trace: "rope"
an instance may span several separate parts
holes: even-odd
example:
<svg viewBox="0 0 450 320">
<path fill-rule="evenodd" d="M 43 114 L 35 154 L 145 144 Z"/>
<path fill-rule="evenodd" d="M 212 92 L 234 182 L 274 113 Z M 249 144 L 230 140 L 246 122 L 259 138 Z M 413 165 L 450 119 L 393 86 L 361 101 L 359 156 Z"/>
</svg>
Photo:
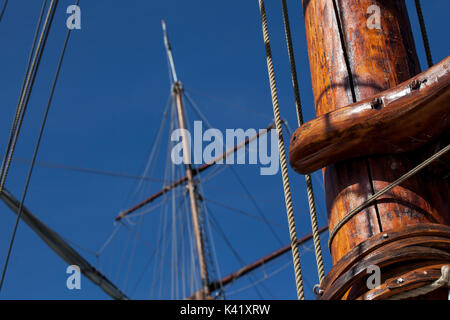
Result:
<svg viewBox="0 0 450 320">
<path fill-rule="evenodd" d="M 316 208 L 315 204 L 313 187 L 311 175 L 307 174 L 305 176 L 310 215 L 312 227 L 313 239 L 318 273 L 320 284 L 325 277 L 324 265 L 320 240 Z M 290 63 L 292 81 L 295 99 L 298 122 L 299 126 L 303 125 L 304 121 L 300 96 L 296 66 L 291 34 L 289 18 L 286 0 L 281 0 L 283 13 L 283 18 L 284 22 L 286 39 Z"/>
<path fill-rule="evenodd" d="M 427 33 L 422 10 L 420 2 L 420 0 L 415 0 L 416 11 L 417 13 L 421 31 L 422 37 L 423 42 L 426 54 L 428 66 L 430 69 L 433 65 L 432 56 Z"/>
<path fill-rule="evenodd" d="M 418 296 L 427 294 L 440 288 L 445 287 L 450 288 L 450 265 L 446 265 L 441 267 L 441 276 L 439 279 L 428 285 L 421 287 L 405 292 L 397 294 L 389 298 L 388 300 L 399 300 L 417 297 Z"/>
<path fill-rule="evenodd" d="M 370 197 L 363 203 L 354 209 L 349 212 L 334 228 L 330 234 L 328 244 L 330 248 L 333 240 L 340 228 L 354 216 L 375 201 L 379 197 L 383 195 L 409 178 L 427 166 L 431 163 L 439 158 L 443 155 L 450 150 L 450 144 L 445 147 L 438 152 L 424 161 L 420 164 L 393 182 Z"/>
<path fill-rule="evenodd" d="M 60 69 L 63 57 L 68 40 L 68 36 L 67 35 L 65 42 L 63 51 L 60 59 L 50 95 L 39 135 L 33 155 L 32 162 L 28 174 L 18 212 L 7 254 L 0 281 L 0 290 L 2 288 L 12 249 L 19 222 L 21 217 L 24 201 L 26 196 L 34 165 L 47 117 Z M 42 54 L 53 20 L 58 2 L 58 0 L 53 0 L 50 5 L 48 11 L 45 23 L 44 24 L 39 45 L 42 44 L 42 49 L 39 55 L 39 64 Z M 18 124 L 19 126 L 15 134 L 14 139 L 3 174 L 0 186 L 0 193 L 3 189 L 8 170 L 12 157 L 19 132 L 21 124 L 22 123 L 26 105 L 25 105 Z M 36 73 L 34 74 L 30 89 L 28 92 L 26 103 L 27 105 L 31 90 L 31 89 L 35 79 Z M 70 29 L 68 34 L 70 34 Z"/>
<path fill-rule="evenodd" d="M 44 16 L 47 0 L 44 0 L 42 5 L 31 48 L 29 57 L 27 62 L 26 71 L 21 88 L 21 92 L 11 130 L 5 155 L 4 155 L 0 171 L 0 193 L 3 189 L 8 172 L 9 164 L 12 159 L 11 148 L 14 147 L 15 136 L 19 134 L 16 130 L 20 131 L 21 121 L 19 121 L 23 116 L 24 111 L 23 104 L 23 99 L 26 94 L 31 94 L 31 90 L 33 85 L 32 83 L 30 87 L 30 79 L 31 75 L 35 74 L 35 70 L 39 67 L 40 59 L 36 64 L 36 56 L 40 51 L 42 40 L 42 36 L 39 40 L 38 49 L 35 50 L 38 39 L 40 27 Z M 19 123 L 19 129 L 17 129 L 18 121 Z"/>
<path fill-rule="evenodd" d="M 295 221 L 289 181 L 287 164 L 285 148 L 282 133 L 282 121 L 280 115 L 277 93 L 275 76 L 271 50 L 268 26 L 264 2 L 264 0 L 259 0 L 260 15 L 262 22 L 262 28 L 265 45 L 268 72 L 271 92 L 274 115 L 278 137 L 278 147 L 280 155 L 280 161 L 282 173 L 282 179 L 284 190 L 285 199 L 291 244 L 291 248 L 293 256 L 293 260 L 296 284 L 297 294 L 299 300 L 304 300 L 304 293 L 302 275 L 299 251 L 297 244 L 297 239 Z"/>
</svg>

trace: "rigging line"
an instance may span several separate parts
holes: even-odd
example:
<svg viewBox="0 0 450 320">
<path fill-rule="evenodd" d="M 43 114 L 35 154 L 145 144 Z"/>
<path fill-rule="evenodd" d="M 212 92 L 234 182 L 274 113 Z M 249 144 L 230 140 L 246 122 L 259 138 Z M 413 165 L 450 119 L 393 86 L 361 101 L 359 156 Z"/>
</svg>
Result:
<svg viewBox="0 0 450 320">
<path fill-rule="evenodd" d="M 123 286 L 123 290 L 125 290 L 125 292 L 127 287 L 130 271 L 131 273 L 131 268 L 133 264 L 134 259 L 138 241 L 137 236 L 134 242 L 130 257 L 129 258 L 128 266 L 125 277 Z M 144 215 L 141 215 L 137 224 L 137 229 L 139 229 L 136 232 L 138 235 L 141 229 L 144 218 Z"/>
<path fill-rule="evenodd" d="M 234 197 L 238 197 L 242 198 L 249 199 L 248 195 L 239 193 L 238 192 L 234 192 L 224 188 L 222 188 L 215 186 L 209 186 L 208 189 L 217 190 L 221 192 L 222 193 L 234 196 Z M 269 201 L 266 199 L 255 197 L 256 200 L 261 203 L 265 203 L 265 206 L 269 205 L 273 207 L 279 207 L 279 204 L 275 202 L 271 201 Z"/>
<path fill-rule="evenodd" d="M 80 267 L 80 271 L 93 283 L 101 288 L 108 295 L 115 299 L 128 299 L 112 282 L 96 269 L 84 258 L 66 242 L 62 239 L 60 235 L 46 225 L 24 206 L 23 211 L 23 220 L 46 245 L 69 265 L 77 265 Z M 20 204 L 18 200 L 5 189 L 0 194 L 1 200 L 17 215 Z"/>
<path fill-rule="evenodd" d="M 53 82 L 46 108 L 44 116 L 34 151 L 31 164 L 29 169 L 20 204 L 19 209 L 15 223 L 8 250 L 0 281 L 0 291 L 2 287 L 5 277 L 17 230 L 18 226 L 22 213 L 23 206 L 27 193 L 33 170 L 34 165 L 42 138 L 51 104 L 55 90 L 60 71 L 65 53 L 71 30 L 69 29 L 67 33 Z M 48 23 L 48 30 L 50 30 L 58 3 L 58 1 L 56 0 L 50 4 L 48 13 L 47 18 L 49 18 Z M 0 187 L 0 191 L 2 190 L 4 182 L 2 179 L 2 184 Z M 6 178 L 7 171 L 5 171 L 5 175 L 4 178 Z M 48 31 L 46 32 L 46 39 L 48 35 Z M 19 133 L 19 127 L 17 133 Z M 30 90 L 31 93 L 31 87 Z"/>
<path fill-rule="evenodd" d="M 342 218 L 339 222 L 330 233 L 328 244 L 330 248 L 333 239 L 342 226 L 347 222 L 355 215 L 375 201 L 378 198 L 405 181 L 427 166 L 450 150 L 450 144 L 424 161 L 420 164 L 409 171 L 393 182 L 370 197 L 363 203 L 352 210 Z"/>
<path fill-rule="evenodd" d="M 162 267 L 161 265 L 165 258 L 164 252 L 166 251 L 159 248 L 164 246 L 165 235 L 167 231 L 168 226 L 167 219 L 168 208 L 167 206 L 163 208 L 165 211 L 163 215 L 160 215 L 158 231 L 156 247 L 156 251 L 154 254 L 154 256 L 158 255 L 164 257 L 160 261 L 159 266 L 156 262 L 153 270 L 152 283 L 149 294 L 149 300 L 154 296 L 157 283 L 157 272 L 158 266 L 161 274 Z M 160 253 L 158 252 L 163 251 Z"/>
<path fill-rule="evenodd" d="M 275 231 L 264 213 L 251 193 L 237 173 L 235 169 L 231 166 L 230 167 L 230 168 L 233 174 L 236 178 L 241 186 L 249 197 L 256 209 L 256 210 L 261 217 L 265 222 L 270 231 L 274 237 L 279 243 L 281 245 L 283 245 L 283 243 Z"/>
<path fill-rule="evenodd" d="M 205 233 L 207 231 L 209 235 L 205 235 L 205 238 L 211 240 L 211 244 L 209 248 L 210 259 L 211 264 L 213 267 L 217 277 L 221 278 L 220 266 L 218 262 L 217 254 L 215 248 L 215 244 L 212 232 L 211 233 L 211 228 L 209 216 L 210 216 L 209 211 L 209 209 L 202 198 L 201 203 L 201 207 L 203 208 L 204 214 L 204 220 L 203 222 L 206 227 Z M 204 182 L 200 176 L 200 181 L 198 186 L 199 188 L 200 196 L 203 198 L 205 193 L 204 190 L 203 186 Z M 214 258 L 214 263 L 213 261 Z M 214 265 L 215 262 L 215 267 Z"/>
<path fill-rule="evenodd" d="M 235 208 L 208 198 L 203 197 L 203 200 L 207 201 L 218 206 L 243 215 L 246 216 L 256 219 L 261 220 L 265 222 L 268 222 L 259 216 L 254 215 L 247 212 L 243 210 Z M 269 220 L 270 223 L 277 226 L 284 228 L 285 228 L 285 226 Z"/>
<path fill-rule="evenodd" d="M 173 116 L 173 101 L 172 96 L 173 95 L 169 94 L 166 105 L 164 109 L 163 116 L 160 126 L 152 142 L 152 146 L 148 153 L 147 162 L 144 168 L 143 176 L 147 176 L 154 158 L 155 158 L 155 150 L 159 151 L 159 147 L 162 141 L 162 133 L 166 125 L 167 120 L 169 115 Z M 128 194 L 127 199 L 132 199 L 133 203 L 137 197 L 144 192 L 143 184 L 145 180 L 141 179 L 137 185 L 133 193 L 132 187 Z M 164 184 L 168 183 L 167 180 L 162 179 Z M 156 156 L 157 157 L 159 156 L 159 152 Z M 129 222 L 131 220 L 127 219 Z"/>
<path fill-rule="evenodd" d="M 240 268 L 246 265 L 246 263 L 233 246 L 230 241 L 225 234 L 224 230 L 222 228 L 213 215 L 210 215 L 212 224 L 216 229 L 221 237 L 225 242 L 225 243 L 229 248 L 237 260 L 240 264 Z M 261 293 L 256 287 L 255 289 L 258 295 L 261 299 L 263 299 Z M 250 281 L 254 282 L 254 276 L 250 274 L 249 277 L 250 277 Z M 234 280 L 230 283 L 234 282 Z"/>
<path fill-rule="evenodd" d="M 177 218 L 175 200 L 175 193 L 171 193 L 171 216 L 172 220 L 171 229 L 171 240 L 172 244 L 171 247 L 171 256 L 172 254 L 171 261 L 171 299 L 175 299 L 177 295 L 178 278 L 178 274 L 175 267 L 178 263 L 178 245 L 177 241 L 178 237 Z M 172 164 L 171 169 L 173 178 L 175 175 L 176 168 Z"/>
<path fill-rule="evenodd" d="M 203 201 L 202 203 L 203 207 L 205 211 L 206 224 L 209 235 L 209 239 L 210 238 L 212 243 L 212 247 L 215 249 L 215 244 L 214 237 L 213 237 L 209 211 L 205 203 Z M 213 249 L 214 261 L 214 262 L 216 266 L 216 275 L 218 279 L 222 279 L 222 274 L 220 268 L 219 262 L 216 250 L 214 250 Z M 221 283 L 219 282 L 220 287 L 219 289 L 223 294 L 223 287 Z"/>
<path fill-rule="evenodd" d="M 310 174 L 305 175 L 311 223 L 312 226 L 313 240 L 315 248 L 315 254 L 318 272 L 319 282 L 321 283 L 325 277 L 324 265 L 321 245 L 319 231 L 315 200 L 312 179 Z M 290 27 L 288 11 L 286 0 L 281 0 L 286 39 L 290 64 L 292 81 L 296 105 L 298 122 L 299 126 L 303 125 L 304 121 L 297 74 L 295 58 Z"/>
<path fill-rule="evenodd" d="M 121 224 L 118 224 L 114 229 L 111 234 L 106 241 L 95 254 L 96 256 L 100 256 L 106 248 L 111 242 L 117 234 L 121 226 Z"/>
<path fill-rule="evenodd" d="M 426 26 L 425 24 L 422 10 L 420 0 L 415 0 L 415 4 L 416 10 L 417 13 L 420 26 L 423 43 L 425 49 L 428 66 L 430 69 L 433 65 L 433 62 L 431 53 L 431 49 L 429 43 Z"/>
<path fill-rule="evenodd" d="M 207 182 L 213 178 L 220 174 L 228 168 L 230 166 L 225 164 L 226 165 L 218 166 L 209 173 L 203 178 L 201 179 L 202 183 L 206 183 Z"/>
<path fill-rule="evenodd" d="M 6 10 L 8 2 L 8 0 L 5 0 L 1 10 L 0 13 L 0 24 L 3 19 L 4 14 Z"/>
<path fill-rule="evenodd" d="M 284 270 L 285 269 L 289 266 L 292 265 L 292 261 L 288 261 L 288 262 L 273 272 L 267 275 L 264 275 L 264 278 L 257 280 L 256 282 L 246 286 L 239 289 L 237 289 L 231 292 L 227 293 L 229 296 L 234 295 L 241 292 L 249 289 L 260 284 L 261 283 L 265 281 Z"/>
<path fill-rule="evenodd" d="M 146 210 L 142 211 L 134 216 L 135 217 L 140 217 L 152 211 L 156 208 L 167 202 L 167 198 L 163 198 L 163 199 L 158 205 L 151 207 Z M 136 190 L 134 195 L 133 198 L 133 202 L 137 199 L 139 194 L 141 195 L 145 192 L 147 192 L 143 187 L 139 186 Z M 125 218 L 130 225 L 134 225 L 136 224 L 131 221 L 131 216 L 126 216 Z M 160 141 L 158 141 L 155 145 L 158 152 L 156 157 L 158 157 L 160 148 L 159 149 Z M 154 166 L 151 170 L 151 175 L 155 174 L 154 173 L 155 168 Z M 167 184 L 168 182 L 167 177 L 166 176 L 163 181 L 166 181 L 163 183 Z M 154 161 L 151 159 L 149 162 L 149 164 Z M 145 174 L 149 173 L 147 169 L 144 174 Z M 142 185 L 142 181 L 141 179 L 140 185 Z M 150 189 L 150 185 L 149 184 L 148 189 Z"/>
<path fill-rule="evenodd" d="M 139 217 L 142 215 L 146 215 L 151 212 L 164 205 L 170 200 L 167 199 L 163 199 L 161 202 L 154 206 L 150 207 L 145 210 L 129 216 L 125 217 L 125 219 L 131 227 L 136 225 L 137 224 L 133 222 L 132 223 L 131 218 L 135 217 Z M 176 197 L 178 198 L 182 195 L 180 194 L 179 193 Z"/>
<path fill-rule="evenodd" d="M 222 105 L 231 107 L 240 110 L 238 111 L 246 110 L 247 112 L 260 117 L 266 120 L 270 120 L 273 119 L 269 116 L 265 114 L 257 112 L 251 109 L 244 106 L 239 105 L 223 100 L 223 99 L 212 96 L 211 95 L 197 90 L 190 87 L 186 88 L 185 86 L 185 90 L 201 95 L 211 100 L 211 101 L 215 101 L 221 103 Z"/>
<path fill-rule="evenodd" d="M 147 176 L 150 166 L 153 161 L 154 157 L 154 153 L 160 144 L 162 139 L 162 135 L 164 128 L 165 128 L 169 113 L 173 104 L 173 99 L 171 94 L 169 94 L 165 108 L 163 114 L 163 118 L 157 133 L 152 142 L 152 147 L 147 158 L 147 163 L 144 169 L 143 176 Z M 137 195 L 143 184 L 144 180 L 141 180 L 135 189 L 133 199 L 135 199 Z M 128 199 L 132 198 L 131 197 L 131 189 L 128 195 Z M 168 181 L 163 180 L 165 184 Z"/>
<path fill-rule="evenodd" d="M 299 250 L 297 244 L 297 235 L 291 195 L 286 156 L 285 147 L 282 133 L 281 118 L 279 108 L 278 99 L 274 69 L 270 44 L 269 32 L 264 0 L 259 0 L 259 6 L 262 25 L 262 30 L 264 41 L 268 74 L 272 99 L 273 111 L 276 124 L 276 128 L 278 136 L 278 147 L 280 155 L 280 163 L 282 171 L 282 179 L 284 191 L 287 216 L 288 220 L 291 245 L 295 275 L 297 294 L 299 300 L 304 300 L 304 293 Z"/>
<path fill-rule="evenodd" d="M 148 244 L 142 240 L 142 243 L 147 246 L 151 249 L 153 253 L 151 254 L 144 267 L 143 270 L 137 280 L 130 294 L 131 295 L 133 295 L 137 289 L 143 278 L 145 274 L 148 270 L 148 268 L 155 257 L 156 255 L 156 249 L 153 248 Z M 183 197 L 181 203 L 180 201 L 180 205 L 184 202 L 185 198 Z M 123 223 L 121 220 L 121 224 Z"/>
<path fill-rule="evenodd" d="M 162 285 L 162 281 L 164 274 L 164 261 L 166 258 L 167 245 L 166 236 L 169 226 L 168 220 L 169 212 L 169 208 L 170 207 L 166 206 L 163 215 L 160 216 L 160 221 L 158 231 L 158 242 L 156 247 L 157 249 L 156 253 L 162 257 L 159 264 L 156 264 L 153 270 L 152 284 L 149 295 L 150 298 L 155 295 L 155 290 L 158 284 L 158 279 L 160 279 L 159 284 L 159 296 L 161 296 Z M 173 131 L 175 127 L 175 119 L 176 115 L 175 102 L 172 98 L 170 125 L 170 131 Z M 166 164 L 170 163 L 169 162 L 169 154 L 171 147 L 172 142 L 168 140 L 168 145 L 166 157 Z M 169 179 L 170 174 L 169 165 L 166 165 L 164 178 Z M 164 194 L 163 200 L 169 200 L 168 194 Z M 161 254 L 158 253 L 161 251 Z"/>
<path fill-rule="evenodd" d="M 52 162 L 48 162 L 36 161 L 35 166 L 39 167 L 43 167 L 53 169 L 58 169 L 68 171 L 72 171 L 90 174 L 106 176 L 122 178 L 127 179 L 137 180 L 141 180 L 152 182 L 165 182 L 161 179 L 145 176 L 141 176 L 118 172 L 100 170 L 96 169 L 80 167 L 61 164 Z M 31 163 L 31 160 L 23 158 L 17 157 L 11 161 L 15 162 L 27 164 Z"/>
<path fill-rule="evenodd" d="M 7 162 L 16 131 L 18 122 L 21 117 L 23 108 L 21 106 L 23 97 L 25 93 L 29 91 L 29 75 L 34 72 L 36 65 L 36 61 L 33 59 L 37 42 L 38 42 L 39 32 L 41 28 L 42 21 L 44 17 L 47 0 L 44 0 L 40 12 L 38 21 L 32 43 L 27 63 L 26 70 L 22 84 L 20 92 L 19 100 L 17 103 L 16 111 L 9 137 L 7 146 L 5 154 L 4 154 L 0 171 L 0 180 L 3 180 L 3 176 L 5 171 L 5 166 Z M 4 185 L 2 182 L 0 185 L 0 191 L 3 189 Z M 39 44 L 41 44 L 40 40 L 42 40 L 42 38 L 39 39 Z"/>
<path fill-rule="evenodd" d="M 212 128 L 211 124 L 209 122 L 200 109 L 187 92 L 183 92 L 185 93 L 183 94 L 189 103 L 193 108 L 197 114 L 206 124 L 208 128 Z"/>
<path fill-rule="evenodd" d="M 190 276 L 189 283 L 189 291 L 194 292 L 197 286 L 200 287 L 199 283 L 196 283 L 196 279 L 198 279 L 196 275 L 198 272 L 198 268 L 196 268 L 195 249 L 195 240 L 193 234 L 193 229 L 192 222 L 190 217 L 188 208 L 187 201 L 185 201 L 184 206 L 184 213 L 186 217 L 188 234 L 187 234 L 190 252 L 189 250 L 189 260 L 187 272 Z"/>
</svg>

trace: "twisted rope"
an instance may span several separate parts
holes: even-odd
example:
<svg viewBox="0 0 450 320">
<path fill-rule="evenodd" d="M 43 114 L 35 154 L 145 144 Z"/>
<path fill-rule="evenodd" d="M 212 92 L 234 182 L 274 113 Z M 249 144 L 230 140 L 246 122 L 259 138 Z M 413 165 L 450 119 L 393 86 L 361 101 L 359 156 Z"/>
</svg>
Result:
<svg viewBox="0 0 450 320">
<path fill-rule="evenodd" d="M 20 97 L 16 110 L 16 112 L 11 130 L 6 152 L 3 159 L 0 171 L 0 192 L 3 190 L 14 152 L 18 136 L 20 132 L 24 116 L 35 80 L 37 71 L 39 67 L 44 47 L 45 47 L 49 30 L 50 18 L 51 11 L 49 10 L 43 25 L 39 40 L 38 37 L 40 28 L 45 10 L 47 0 L 44 0 L 42 6 L 37 27 L 35 33 L 29 59 L 27 64 L 25 77 L 22 85 Z"/>
<path fill-rule="evenodd" d="M 262 28 L 265 45 L 266 56 L 272 101 L 276 127 L 278 138 L 278 147 L 280 155 L 280 161 L 285 199 L 289 228 L 290 237 L 294 268 L 297 292 L 298 300 L 304 300 L 304 293 L 300 257 L 298 248 L 295 222 L 288 173 L 285 148 L 282 133 L 282 121 L 280 115 L 275 77 L 274 69 L 271 50 L 268 26 L 264 2 L 264 0 L 259 0 L 260 15 L 262 22 Z"/>
<path fill-rule="evenodd" d="M 315 203 L 313 187 L 311 175 L 307 174 L 305 176 L 310 215 L 315 252 L 319 281 L 322 282 L 325 276 L 324 266 L 319 232 L 317 215 Z M 297 117 L 299 126 L 303 125 L 304 122 L 300 94 L 296 69 L 296 65 L 292 41 L 289 18 L 286 0 L 281 0 L 282 6 L 284 23 L 286 39 L 290 63 L 292 81 L 296 105 Z"/>
<path fill-rule="evenodd" d="M 446 287 L 450 288 L 450 268 L 449 264 L 441 267 L 441 276 L 439 279 L 428 285 L 411 290 L 406 292 L 400 293 L 389 298 L 388 300 L 399 300 L 417 297 L 418 296 L 427 294 L 436 290 L 442 287 Z"/>
<path fill-rule="evenodd" d="M 21 102 L 17 108 L 16 117 L 13 126 L 13 131 L 16 124 L 17 126 L 7 159 L 5 168 L 2 166 L 2 175 L 0 183 L 0 194 L 3 190 L 8 171 L 13 155 L 17 140 L 30 96 L 33 85 L 36 77 L 37 69 L 40 63 L 43 51 L 47 41 L 48 35 L 54 19 L 56 9 L 58 5 L 58 0 L 52 0 L 49 6 L 46 18 L 43 26 L 41 35 L 34 58 L 35 63 L 37 59 L 36 67 L 33 62 L 33 64 L 27 79 L 25 88 L 21 98 Z M 68 40 L 68 36 L 65 41 L 63 52 L 60 59 L 48 102 L 35 148 L 29 171 L 28 172 L 21 200 L 13 230 L 0 280 L 0 291 L 3 286 L 4 281 L 18 226 L 22 213 L 23 206 L 29 185 L 37 154 L 45 126 L 46 121 L 52 98 L 55 90 L 56 84 L 61 66 L 63 57 Z M 26 84 L 32 79 L 28 89 Z M 18 115 L 20 119 L 16 119 Z"/>
</svg>

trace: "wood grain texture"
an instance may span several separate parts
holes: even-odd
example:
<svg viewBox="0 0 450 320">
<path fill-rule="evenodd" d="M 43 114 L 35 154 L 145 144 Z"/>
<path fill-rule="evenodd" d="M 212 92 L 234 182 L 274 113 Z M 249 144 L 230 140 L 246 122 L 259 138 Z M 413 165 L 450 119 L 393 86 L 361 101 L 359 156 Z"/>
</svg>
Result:
<svg viewBox="0 0 450 320">
<path fill-rule="evenodd" d="M 371 297 L 379 299 L 385 298 L 400 291 L 406 291 L 411 289 L 408 285 L 392 292 L 387 292 L 382 288 L 381 292 L 370 290 L 367 286 L 367 278 L 372 274 L 367 271 L 368 267 L 374 265 L 380 267 L 381 283 L 392 283 L 392 279 L 396 279 L 402 275 L 411 273 L 415 270 L 432 266 L 439 264 L 440 266 L 450 264 L 450 227 L 437 224 L 425 224 L 411 227 L 406 227 L 396 231 L 376 235 L 360 244 L 345 255 L 333 268 L 321 284 L 320 288 L 324 293 L 318 298 L 322 300 L 335 299 L 355 299 L 363 297 L 367 293 L 366 300 Z M 429 278 L 425 277 L 423 281 L 435 281 L 434 276 Z"/>
<path fill-rule="evenodd" d="M 450 56 L 432 68 L 401 84 L 362 101 L 324 114 L 306 123 L 296 130 L 291 138 L 289 154 L 291 167 L 298 172 L 302 174 L 310 173 L 337 162 L 354 158 L 365 156 L 402 153 L 414 150 L 430 142 L 435 140 L 450 128 Z"/>
<path fill-rule="evenodd" d="M 400 242 L 405 239 L 411 240 L 429 238 L 434 239 L 439 238 L 450 239 L 450 227 L 444 225 L 434 224 L 427 224 L 425 225 L 418 225 L 410 227 L 398 229 L 398 230 L 375 235 L 369 239 L 359 244 L 346 254 L 336 263 L 320 285 L 320 289 L 325 290 L 333 284 L 343 273 L 347 272 L 350 268 L 369 255 L 382 249 L 384 249 L 393 242 Z"/>
<path fill-rule="evenodd" d="M 420 73 L 420 67 L 415 49 L 407 11 L 403 0 L 336 0 L 338 13 L 336 18 L 333 0 L 303 0 L 303 10 L 316 114 L 318 117 L 375 96 L 408 80 Z M 448 196 L 449 191 L 446 183 L 434 183 L 436 179 L 425 170 L 392 190 L 383 196 L 373 205 L 360 212 L 341 228 L 332 242 L 330 249 L 334 264 L 349 251 L 363 241 L 382 231 L 395 230 L 403 226 L 411 226 L 424 223 L 438 223 L 449 224 Z M 421 150 L 399 155 L 385 155 L 339 161 L 324 168 L 323 172 L 330 231 L 351 210 L 362 203 L 374 193 L 392 182 L 421 162 L 431 151 L 422 146 Z M 373 5 L 380 7 L 380 29 L 369 29 L 366 23 L 370 15 L 366 10 Z M 325 130 L 332 130 L 330 122 L 324 121 Z M 363 144 L 363 149 L 371 149 L 370 140 Z M 342 33 L 339 32 L 338 17 L 341 24 Z"/>
</svg>

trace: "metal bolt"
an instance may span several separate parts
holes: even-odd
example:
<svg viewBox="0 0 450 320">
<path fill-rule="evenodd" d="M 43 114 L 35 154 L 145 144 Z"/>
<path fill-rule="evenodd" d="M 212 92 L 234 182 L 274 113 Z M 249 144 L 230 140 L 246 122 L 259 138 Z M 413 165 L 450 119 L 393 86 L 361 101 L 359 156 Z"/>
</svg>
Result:
<svg viewBox="0 0 450 320">
<path fill-rule="evenodd" d="M 404 279 L 402 278 L 398 278 L 396 282 L 398 283 L 396 284 L 400 284 L 404 282 Z"/>
<path fill-rule="evenodd" d="M 388 234 L 386 233 L 384 233 L 383 236 L 384 239 L 388 238 Z"/>
</svg>

